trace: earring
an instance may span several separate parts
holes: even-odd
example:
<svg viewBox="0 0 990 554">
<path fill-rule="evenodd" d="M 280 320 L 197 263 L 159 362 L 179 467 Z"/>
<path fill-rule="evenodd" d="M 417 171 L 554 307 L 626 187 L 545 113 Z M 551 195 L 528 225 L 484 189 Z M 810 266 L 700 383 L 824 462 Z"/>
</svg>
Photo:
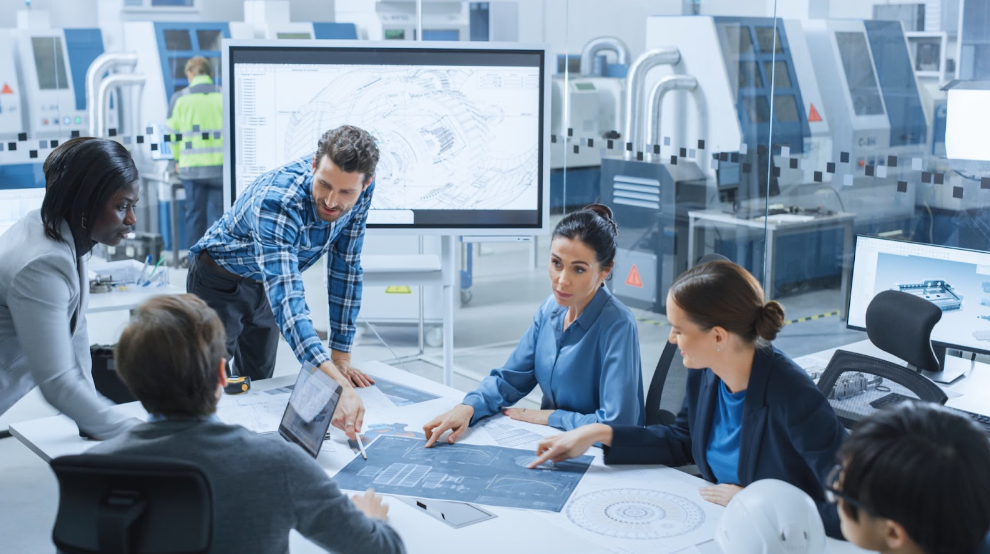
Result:
<svg viewBox="0 0 990 554">
<path fill-rule="evenodd" d="M 83 229 L 86 229 L 87 227 L 87 218 L 84 216 L 82 216 L 81 221 L 81 225 Z"/>
<path fill-rule="evenodd" d="M 721 350 L 722 350 L 720 346 L 717 346 L 716 349 L 717 352 L 721 352 Z"/>
</svg>

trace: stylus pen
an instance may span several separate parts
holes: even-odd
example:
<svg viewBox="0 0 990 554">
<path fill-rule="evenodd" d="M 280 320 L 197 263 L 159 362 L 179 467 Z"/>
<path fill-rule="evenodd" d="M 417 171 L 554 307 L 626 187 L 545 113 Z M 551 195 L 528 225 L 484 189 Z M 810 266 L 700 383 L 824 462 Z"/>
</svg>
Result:
<svg viewBox="0 0 990 554">
<path fill-rule="evenodd" d="M 356 434 L 356 441 L 359 447 L 359 450 L 364 460 L 368 460 L 367 455 L 360 434 Z"/>
</svg>

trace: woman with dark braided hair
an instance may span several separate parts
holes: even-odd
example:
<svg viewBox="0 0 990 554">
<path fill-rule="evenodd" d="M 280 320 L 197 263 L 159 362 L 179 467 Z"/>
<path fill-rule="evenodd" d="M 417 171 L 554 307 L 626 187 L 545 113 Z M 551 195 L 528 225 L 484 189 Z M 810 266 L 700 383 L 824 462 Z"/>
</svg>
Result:
<svg viewBox="0 0 990 554">
<path fill-rule="evenodd" d="M 71 139 L 54 150 L 44 164 L 46 191 L 41 210 L 28 213 L 0 237 L 0 415 L 37 385 L 50 405 L 74 420 L 83 434 L 92 438 L 107 438 L 120 433 L 138 421 L 123 418 L 110 412 L 111 403 L 97 394 L 88 375 L 91 363 L 86 317 L 88 298 L 87 256 L 97 242 L 115 247 L 131 231 L 136 221 L 134 206 L 138 200 L 138 172 L 128 151 L 116 141 L 86 137 Z"/>
<path fill-rule="evenodd" d="M 643 425 L 645 417 L 640 352 L 636 322 L 630 311 L 610 293 L 604 283 L 613 267 L 616 250 L 617 227 L 608 206 L 593 204 L 562 219 L 553 232 L 549 265 L 549 273 L 553 294 L 544 301 L 515 350 L 503 366 L 494 370 L 460 404 L 425 425 L 428 448 L 446 431 L 451 430 L 448 441 L 453 444 L 471 425 L 502 410 L 510 418 L 567 430 L 591 423 Z M 541 409 L 535 410 L 511 407 L 534 389 L 538 384 L 543 392 Z"/>
</svg>

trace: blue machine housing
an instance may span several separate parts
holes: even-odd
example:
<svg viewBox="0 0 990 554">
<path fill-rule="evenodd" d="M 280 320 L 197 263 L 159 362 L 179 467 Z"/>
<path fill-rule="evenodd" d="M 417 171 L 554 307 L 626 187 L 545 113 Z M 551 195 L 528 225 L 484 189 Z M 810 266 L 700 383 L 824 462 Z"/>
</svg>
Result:
<svg viewBox="0 0 990 554">
<path fill-rule="evenodd" d="M 788 38 L 782 26 L 776 25 L 776 43 L 765 49 L 766 44 L 761 45 L 759 37 L 768 30 L 773 34 L 775 26 L 773 18 L 715 17 L 714 21 L 719 29 L 719 38 L 726 62 L 738 56 L 738 67 L 726 67 L 729 75 L 740 75 L 736 107 L 744 143 L 753 150 L 759 145 L 789 146 L 792 153 L 804 153 L 804 139 L 810 137 L 810 127 L 796 76 Z M 734 45 L 730 43 L 730 34 L 725 30 L 729 27 L 738 28 L 740 44 Z M 789 107 L 793 101 L 796 113 L 786 113 L 783 109 L 784 103 Z M 786 77 L 772 73 L 781 69 L 786 70 Z M 773 136 L 771 137 L 769 124 L 771 117 L 773 122 Z M 744 50 L 740 45 L 749 45 Z M 771 89 L 774 94 L 771 103 Z M 777 86 L 771 88 L 775 80 Z"/>
<path fill-rule="evenodd" d="M 924 144 L 927 139 L 928 128 L 918 89 L 911 59 L 905 46 L 906 40 L 900 21 L 865 20 L 864 23 L 869 43 L 875 60 L 883 60 L 883 63 L 876 63 L 877 74 L 890 125 L 890 147 Z"/>
<path fill-rule="evenodd" d="M 201 33 L 210 31 L 219 32 L 223 38 L 230 38 L 229 25 L 225 23 L 158 22 L 154 26 L 163 74 L 166 98 L 171 98 L 172 94 L 185 87 L 189 84 L 184 71 L 186 61 L 195 56 L 203 56 L 218 68 L 222 53 L 219 48 L 220 44 L 201 44 Z M 169 50 L 166 41 L 166 32 L 177 32 L 188 32 L 190 48 L 186 49 Z M 222 72 L 216 71 L 215 80 L 216 85 L 222 85 Z"/>
<path fill-rule="evenodd" d="M 314 39 L 347 39 L 354 40 L 358 39 L 356 25 L 352 23 L 341 23 L 313 22 Z"/>
<path fill-rule="evenodd" d="M 88 69 L 94 60 L 104 53 L 102 34 L 100 29 L 84 28 L 70 29 L 66 28 L 64 32 L 70 72 L 72 76 L 72 81 L 75 85 L 75 98 L 76 110 L 83 110 L 87 109 L 85 94 L 85 79 Z"/>
<path fill-rule="evenodd" d="M 687 251 L 688 211 L 704 209 L 707 189 L 706 177 L 696 164 L 685 160 L 673 165 L 611 157 L 602 158 L 601 201 L 610 206 L 620 230 L 612 280 L 609 285 L 613 293 L 629 306 L 643 308 L 660 313 L 666 313 L 666 293 L 675 278 L 688 268 Z"/>
</svg>

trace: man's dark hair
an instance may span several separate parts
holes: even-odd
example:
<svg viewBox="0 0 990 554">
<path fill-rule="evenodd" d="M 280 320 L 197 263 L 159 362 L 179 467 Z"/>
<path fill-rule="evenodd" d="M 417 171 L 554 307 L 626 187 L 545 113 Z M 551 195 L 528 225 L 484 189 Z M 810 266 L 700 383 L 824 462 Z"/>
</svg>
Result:
<svg viewBox="0 0 990 554">
<path fill-rule="evenodd" d="M 115 353 L 116 370 L 128 388 L 149 413 L 175 417 L 196 417 L 212 414 L 216 410 L 220 360 L 226 356 L 224 327 L 215 311 L 194 294 L 156 296 L 141 305 L 120 337 Z"/>
<path fill-rule="evenodd" d="M 91 233 L 106 204 L 115 193 L 138 180 L 139 175 L 130 153 L 117 141 L 90 137 L 78 137 L 69 140 L 57 147 L 47 158 L 43 166 L 47 190 L 40 210 L 46 236 L 54 241 L 69 242 L 61 234 L 61 222 L 66 220 L 78 244 L 87 244 L 91 239 Z"/>
<path fill-rule="evenodd" d="M 361 172 L 366 179 L 374 175 L 380 154 L 374 139 L 367 131 L 351 125 L 344 125 L 328 131 L 319 139 L 316 155 L 316 162 L 317 166 L 321 163 L 324 156 L 328 156 L 332 163 L 345 172 Z"/>
<path fill-rule="evenodd" d="M 842 464 L 841 492 L 859 501 L 873 516 L 897 521 L 924 552 L 932 554 L 972 554 L 990 528 L 990 442 L 983 430 L 965 416 L 931 403 L 906 401 L 861 420 L 838 453 Z M 859 521 L 859 511 L 849 503 L 842 503 L 847 516 Z"/>
</svg>

